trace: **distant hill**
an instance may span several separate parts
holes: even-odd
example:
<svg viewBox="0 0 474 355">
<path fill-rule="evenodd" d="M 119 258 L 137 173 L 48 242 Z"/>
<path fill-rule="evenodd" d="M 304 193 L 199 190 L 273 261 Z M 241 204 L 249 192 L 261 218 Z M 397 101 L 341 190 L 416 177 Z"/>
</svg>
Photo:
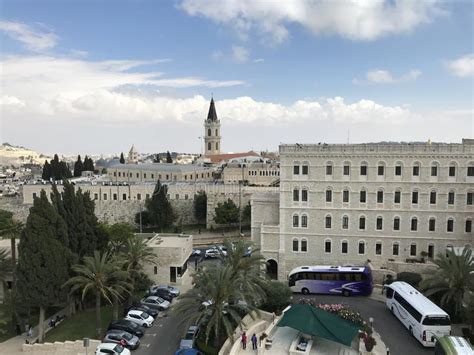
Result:
<svg viewBox="0 0 474 355">
<path fill-rule="evenodd" d="M 13 145 L 9 143 L 4 143 L 0 145 L 0 165 L 5 166 L 11 166 L 18 167 L 24 164 L 30 163 L 37 164 L 43 164 L 46 159 L 51 158 L 42 154 L 27 148 Z"/>
</svg>

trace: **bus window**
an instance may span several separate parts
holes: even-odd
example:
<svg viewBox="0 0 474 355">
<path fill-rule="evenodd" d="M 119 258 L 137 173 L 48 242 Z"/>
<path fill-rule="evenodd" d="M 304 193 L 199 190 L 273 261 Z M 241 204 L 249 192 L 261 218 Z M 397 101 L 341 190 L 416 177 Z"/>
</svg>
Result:
<svg viewBox="0 0 474 355">
<path fill-rule="evenodd" d="M 451 325 L 450 320 L 448 317 L 444 317 L 426 316 L 422 323 L 423 325 L 438 326 L 442 326 Z"/>
<path fill-rule="evenodd" d="M 388 287 L 386 289 L 386 297 L 390 299 L 394 298 L 393 297 L 394 291 L 392 288 Z"/>
</svg>

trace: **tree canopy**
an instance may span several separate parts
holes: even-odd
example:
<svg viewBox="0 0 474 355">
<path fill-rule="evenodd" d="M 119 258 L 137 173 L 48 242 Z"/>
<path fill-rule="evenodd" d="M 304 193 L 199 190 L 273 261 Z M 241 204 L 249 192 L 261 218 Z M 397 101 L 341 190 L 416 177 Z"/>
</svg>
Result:
<svg viewBox="0 0 474 355">
<path fill-rule="evenodd" d="M 162 185 L 159 180 L 156 185 L 153 193 L 150 199 L 147 199 L 145 203 L 146 211 L 146 216 L 145 220 L 149 223 L 149 225 L 155 226 L 161 229 L 171 226 L 175 218 L 174 212 L 172 207 L 168 199 L 167 194 L 167 185 Z"/>
<path fill-rule="evenodd" d="M 200 222 L 205 222 L 207 215 L 207 194 L 203 191 L 199 191 L 196 195 L 194 199 L 193 208 L 194 206 L 194 215 L 196 219 Z"/>
<path fill-rule="evenodd" d="M 239 210 L 233 201 L 229 198 L 228 200 L 223 203 L 219 203 L 215 209 L 215 215 L 214 219 L 215 223 L 220 224 L 231 224 L 239 222 Z"/>
<path fill-rule="evenodd" d="M 167 151 L 166 156 L 166 163 L 173 163 L 173 160 L 171 155 L 169 151 Z"/>
<path fill-rule="evenodd" d="M 55 154 L 53 159 L 49 163 L 46 161 L 43 167 L 42 178 L 44 180 L 51 180 L 49 179 L 57 180 L 61 180 L 71 178 L 72 176 L 71 170 L 69 168 L 68 164 L 64 161 L 59 161 L 59 158 L 57 154 Z"/>
<path fill-rule="evenodd" d="M 126 163 L 125 162 L 125 160 L 123 152 L 121 152 L 120 157 L 119 163 L 120 162 L 122 164 Z"/>
</svg>

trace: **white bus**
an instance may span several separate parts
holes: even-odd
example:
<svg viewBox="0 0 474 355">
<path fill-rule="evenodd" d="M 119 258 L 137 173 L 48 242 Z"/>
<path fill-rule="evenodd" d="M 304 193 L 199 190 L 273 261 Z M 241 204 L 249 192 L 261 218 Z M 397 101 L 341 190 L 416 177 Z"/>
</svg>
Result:
<svg viewBox="0 0 474 355">
<path fill-rule="evenodd" d="M 390 310 L 402 323 L 417 340 L 425 347 L 434 347 L 436 343 L 436 338 L 451 334 L 451 328 L 449 315 L 439 307 L 406 282 L 393 282 L 392 284 L 385 286 L 386 296 L 386 305 Z"/>
</svg>

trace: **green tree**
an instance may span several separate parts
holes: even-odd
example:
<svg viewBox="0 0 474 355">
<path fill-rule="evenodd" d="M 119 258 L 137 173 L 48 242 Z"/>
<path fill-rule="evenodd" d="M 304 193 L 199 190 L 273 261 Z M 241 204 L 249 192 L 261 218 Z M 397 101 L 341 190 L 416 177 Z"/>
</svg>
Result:
<svg viewBox="0 0 474 355">
<path fill-rule="evenodd" d="M 3 285 L 5 290 L 7 289 L 5 284 L 7 280 L 9 275 L 12 271 L 12 265 L 8 250 L 6 249 L 0 249 L 0 281 Z"/>
<path fill-rule="evenodd" d="M 126 163 L 125 162 L 125 160 L 123 152 L 121 152 L 120 157 L 119 163 L 120 162 L 122 164 Z"/>
<path fill-rule="evenodd" d="M 111 225 L 101 224 L 101 227 L 104 229 L 109 241 L 108 250 L 113 254 L 117 254 L 123 251 L 128 241 L 134 238 L 134 234 L 135 228 L 131 224 L 125 223 L 116 223 Z"/>
<path fill-rule="evenodd" d="M 229 198 L 228 200 L 223 203 L 219 203 L 215 209 L 215 215 L 214 219 L 215 223 L 220 224 L 226 225 L 227 224 L 231 224 L 239 222 L 239 210 L 233 201 Z"/>
<path fill-rule="evenodd" d="M 60 303 L 65 298 L 61 286 L 68 279 L 68 271 L 71 259 L 70 251 L 66 248 L 61 240 L 65 239 L 67 232 L 64 222 L 57 212 L 49 202 L 43 189 L 40 196 L 35 199 L 20 240 L 17 271 L 18 283 L 18 293 L 22 301 L 30 306 L 39 308 L 39 341 L 43 341 L 44 333 L 44 327 L 45 309 L 49 306 Z"/>
<path fill-rule="evenodd" d="M 266 301 L 262 304 L 261 308 L 266 311 L 270 312 L 274 312 L 279 315 L 290 303 L 292 295 L 292 291 L 287 284 L 274 280 L 272 280 L 263 286 Z"/>
<path fill-rule="evenodd" d="M 82 174 L 83 169 L 84 171 L 84 165 L 83 163 L 80 155 L 79 154 L 76 163 L 75 161 L 74 167 L 74 171 L 73 176 L 76 177 L 80 177 Z"/>
<path fill-rule="evenodd" d="M 171 155 L 169 151 L 167 151 L 166 156 L 166 163 L 173 163 L 173 160 Z"/>
<path fill-rule="evenodd" d="M 84 164 L 83 171 L 94 171 L 94 164 L 92 158 L 86 156 L 84 162 Z"/>
<path fill-rule="evenodd" d="M 101 322 L 101 299 L 103 298 L 112 305 L 114 302 L 114 298 L 122 300 L 125 294 L 129 293 L 130 287 L 128 280 L 128 272 L 121 269 L 121 262 L 113 258 L 106 252 L 102 254 L 98 251 L 95 251 L 93 256 L 86 256 L 83 260 L 83 264 L 76 264 L 72 266 L 72 270 L 77 274 L 64 283 L 64 287 L 70 288 L 70 293 L 77 291 L 82 291 L 82 300 L 91 292 L 95 297 L 96 321 L 96 334 L 99 339 L 102 335 Z"/>
<path fill-rule="evenodd" d="M 472 261 L 472 250 L 469 248 L 464 248 L 461 254 L 457 255 L 452 248 L 446 250 L 446 253 L 439 253 L 434 262 L 439 268 L 420 282 L 420 287 L 426 296 L 440 296 L 440 304 L 445 307 L 451 304 L 454 306 L 454 314 L 457 318 L 462 314 L 463 302 L 465 295 L 469 292 L 474 290 L 474 264 Z"/>
<path fill-rule="evenodd" d="M 244 208 L 242 212 L 242 219 L 243 223 L 249 225 L 251 222 L 251 208 L 250 201 Z"/>
<path fill-rule="evenodd" d="M 167 185 L 162 185 L 159 180 L 156 185 L 153 193 L 150 199 L 146 199 L 145 205 L 147 212 L 147 217 L 149 221 L 150 225 L 155 226 L 161 229 L 171 226 L 175 218 L 172 207 L 168 199 L 167 194 Z"/>
<path fill-rule="evenodd" d="M 51 166 L 49 162 L 46 160 L 43 166 L 42 177 L 43 180 L 49 181 L 52 176 Z"/>
<path fill-rule="evenodd" d="M 12 283 L 12 288 L 14 293 L 16 294 L 16 266 L 17 262 L 16 253 L 17 249 L 16 244 L 16 239 L 20 237 L 21 234 L 24 227 L 24 223 L 14 220 L 12 212 L 3 210 L 0 210 L 0 236 L 10 239 L 11 259 Z"/>
<path fill-rule="evenodd" d="M 204 222 L 206 221 L 207 213 L 207 195 L 204 191 L 200 191 L 196 194 L 193 205 L 194 209 L 194 215 L 196 219 L 200 222 Z"/>
</svg>

